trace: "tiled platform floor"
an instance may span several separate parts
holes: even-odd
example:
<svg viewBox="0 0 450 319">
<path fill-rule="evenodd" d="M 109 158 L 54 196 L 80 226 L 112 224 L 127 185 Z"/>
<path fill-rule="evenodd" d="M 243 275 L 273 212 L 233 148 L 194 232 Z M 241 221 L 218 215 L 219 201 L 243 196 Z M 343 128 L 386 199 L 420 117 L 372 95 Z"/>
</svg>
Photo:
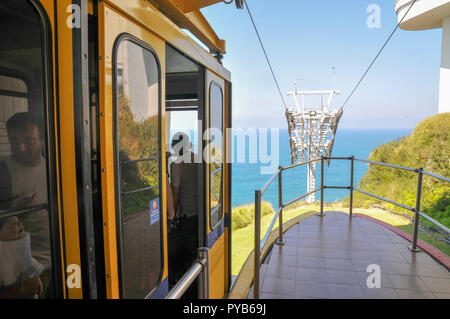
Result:
<svg viewBox="0 0 450 319">
<path fill-rule="evenodd" d="M 326 298 L 352 299 L 357 298 L 375 299 L 422 298 L 441 298 L 450 299 L 450 273 L 425 252 L 412 253 L 408 248 L 409 242 L 382 226 L 361 218 L 355 218 L 350 221 L 347 214 L 336 212 L 327 212 L 324 217 L 312 216 L 302 221 L 287 231 L 284 237 L 286 242 L 284 246 L 275 245 L 265 263 L 261 267 L 260 299 L 281 299 Z M 366 283 L 368 277 L 374 272 L 367 272 L 367 267 L 372 264 L 379 265 L 381 273 L 381 288 L 368 288 Z M 248 297 L 253 298 L 252 288 Z"/>
</svg>

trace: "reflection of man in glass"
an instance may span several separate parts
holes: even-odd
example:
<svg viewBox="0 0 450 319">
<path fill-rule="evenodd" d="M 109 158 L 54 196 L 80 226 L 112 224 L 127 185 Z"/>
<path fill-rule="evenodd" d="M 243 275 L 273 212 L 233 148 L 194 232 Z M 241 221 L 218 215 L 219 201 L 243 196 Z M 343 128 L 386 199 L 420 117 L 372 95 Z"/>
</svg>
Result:
<svg viewBox="0 0 450 319">
<path fill-rule="evenodd" d="M 13 211 L 22 210 L 47 204 L 46 161 L 43 156 L 44 148 L 44 135 L 41 122 L 32 113 L 24 112 L 13 115 L 6 123 L 8 137 L 11 147 L 11 156 L 0 163 L 0 205 L 0 210 Z M 25 230 L 31 234 L 31 249 L 33 257 L 47 269 L 51 266 L 49 219 L 47 208 L 43 207 L 32 212 L 26 213 L 20 216 L 23 220 Z"/>
<path fill-rule="evenodd" d="M 187 217 L 196 217 L 198 214 L 198 185 L 197 181 L 198 177 L 198 165 L 194 163 L 195 154 L 191 152 L 191 144 L 188 135 L 180 132 L 175 134 L 172 140 L 172 147 L 176 156 L 175 161 L 171 164 L 170 169 L 171 183 L 173 191 L 174 201 L 175 208 L 179 207 L 181 217 L 184 215 Z"/>
<path fill-rule="evenodd" d="M 198 188 L 198 173 L 201 166 L 194 162 L 195 154 L 191 152 L 191 144 L 187 135 L 183 133 L 176 133 L 172 140 L 172 147 L 176 157 L 174 161 L 170 166 L 171 185 L 173 190 L 174 206 L 178 215 L 182 217 L 174 239 L 169 239 L 169 266 L 173 271 L 173 275 L 176 280 L 184 274 L 193 263 L 196 258 L 198 243 L 198 203 L 199 199 Z M 195 284 L 184 296 L 188 295 L 195 298 Z"/>
</svg>

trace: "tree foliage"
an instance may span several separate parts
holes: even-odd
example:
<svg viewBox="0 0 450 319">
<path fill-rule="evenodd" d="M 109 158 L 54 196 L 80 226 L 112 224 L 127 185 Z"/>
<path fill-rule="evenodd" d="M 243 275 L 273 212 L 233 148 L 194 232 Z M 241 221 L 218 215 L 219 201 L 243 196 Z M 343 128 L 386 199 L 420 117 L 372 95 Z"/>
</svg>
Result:
<svg viewBox="0 0 450 319">
<path fill-rule="evenodd" d="M 426 171 L 446 177 L 450 177 L 450 113 L 442 113 L 428 118 L 419 124 L 410 135 L 382 145 L 373 150 L 369 159 L 375 161 L 413 168 L 422 168 Z M 370 164 L 366 174 L 361 180 L 358 187 L 361 189 L 414 208 L 416 204 L 417 182 L 417 173 L 371 164 Z M 421 211 L 447 226 L 450 226 L 450 183 L 428 176 L 424 175 L 422 192 Z M 372 204 L 382 204 L 394 209 L 394 206 L 359 193 L 355 193 L 354 206 L 366 207 Z M 400 209 L 395 206 L 396 210 Z"/>
</svg>

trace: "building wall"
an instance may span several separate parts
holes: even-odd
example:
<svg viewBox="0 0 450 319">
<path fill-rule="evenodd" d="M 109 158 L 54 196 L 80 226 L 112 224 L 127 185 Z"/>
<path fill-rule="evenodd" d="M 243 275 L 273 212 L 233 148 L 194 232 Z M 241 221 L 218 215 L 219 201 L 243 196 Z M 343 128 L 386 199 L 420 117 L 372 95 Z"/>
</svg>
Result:
<svg viewBox="0 0 450 319">
<path fill-rule="evenodd" d="M 441 68 L 440 73 L 440 85 L 439 108 L 439 113 L 450 112 L 450 16 L 444 19 L 443 25 L 442 46 Z"/>
</svg>

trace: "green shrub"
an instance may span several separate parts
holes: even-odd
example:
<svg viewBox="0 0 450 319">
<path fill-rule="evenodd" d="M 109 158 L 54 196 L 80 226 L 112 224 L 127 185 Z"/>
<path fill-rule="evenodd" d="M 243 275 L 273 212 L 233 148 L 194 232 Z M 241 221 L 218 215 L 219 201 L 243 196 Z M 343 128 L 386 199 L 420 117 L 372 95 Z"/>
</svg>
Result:
<svg viewBox="0 0 450 319">
<path fill-rule="evenodd" d="M 430 117 L 418 124 L 411 135 L 379 146 L 373 150 L 369 157 L 370 160 L 414 168 L 422 168 L 427 171 L 446 177 L 450 176 L 450 113 L 444 113 Z M 373 164 L 370 164 L 365 176 L 360 181 L 358 187 L 363 190 L 414 208 L 416 205 L 417 177 L 416 173 Z M 421 210 L 444 225 L 449 226 L 450 218 L 450 184 L 432 177 L 424 175 L 423 182 L 421 204 Z M 399 212 L 406 213 L 412 216 L 412 212 L 406 210 L 360 193 L 354 193 L 354 207 L 367 208 L 374 204 L 382 205 L 389 209 Z M 343 201 L 348 203 L 348 197 Z"/>
<path fill-rule="evenodd" d="M 254 205 L 246 205 L 240 206 L 233 208 L 232 213 L 232 229 L 235 230 L 243 228 L 253 223 L 254 221 L 254 214 L 255 210 Z M 275 213 L 271 203 L 263 201 L 261 204 L 261 215 L 264 216 Z"/>
</svg>

